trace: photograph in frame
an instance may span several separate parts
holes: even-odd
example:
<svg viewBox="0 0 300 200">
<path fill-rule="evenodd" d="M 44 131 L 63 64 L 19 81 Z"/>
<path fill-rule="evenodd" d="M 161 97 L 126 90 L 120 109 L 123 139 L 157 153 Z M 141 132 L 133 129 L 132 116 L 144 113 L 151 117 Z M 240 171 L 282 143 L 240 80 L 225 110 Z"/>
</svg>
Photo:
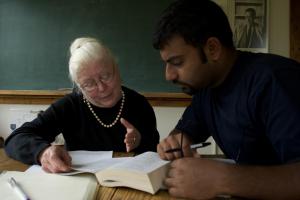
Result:
<svg viewBox="0 0 300 200">
<path fill-rule="evenodd" d="M 234 43 L 237 49 L 242 50 L 257 52 L 268 52 L 268 0 L 233 0 L 233 16 L 229 16 L 229 19 L 234 20 L 230 22 L 233 27 Z"/>
</svg>

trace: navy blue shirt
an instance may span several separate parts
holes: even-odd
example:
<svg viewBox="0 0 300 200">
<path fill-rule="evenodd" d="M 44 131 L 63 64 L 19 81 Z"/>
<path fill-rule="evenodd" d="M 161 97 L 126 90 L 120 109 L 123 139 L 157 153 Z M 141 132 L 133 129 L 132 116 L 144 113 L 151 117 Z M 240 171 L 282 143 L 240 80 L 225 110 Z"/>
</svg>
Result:
<svg viewBox="0 0 300 200">
<path fill-rule="evenodd" d="M 295 61 L 277 55 L 245 52 L 239 52 L 238 58 L 231 71 L 223 83 L 218 88 L 203 89 L 193 96 L 192 103 L 185 111 L 176 128 L 185 132 L 190 136 L 195 143 L 203 141 L 212 136 L 221 149 L 228 158 L 234 159 L 237 163 L 267 165 L 294 162 L 300 160 L 300 64 Z"/>
</svg>

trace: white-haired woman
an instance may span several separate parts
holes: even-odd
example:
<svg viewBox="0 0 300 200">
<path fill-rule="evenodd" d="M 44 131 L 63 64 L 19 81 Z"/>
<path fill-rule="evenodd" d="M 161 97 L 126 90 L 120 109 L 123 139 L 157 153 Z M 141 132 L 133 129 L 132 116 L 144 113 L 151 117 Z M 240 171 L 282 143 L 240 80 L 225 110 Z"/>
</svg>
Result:
<svg viewBox="0 0 300 200">
<path fill-rule="evenodd" d="M 13 158 L 28 164 L 41 164 L 44 170 L 48 172 L 65 172 L 70 170 L 71 164 L 71 159 L 66 150 L 89 150 L 94 151 L 99 150 L 128 151 L 133 151 L 139 153 L 147 151 L 156 151 L 156 146 L 159 141 L 159 134 L 156 128 L 156 121 L 154 112 L 151 106 L 143 96 L 132 90 L 121 85 L 121 80 L 119 70 L 114 57 L 108 48 L 94 38 L 78 38 L 72 44 L 70 48 L 69 73 L 71 79 L 74 83 L 78 90 L 71 93 L 54 103 L 31 122 L 24 123 L 21 127 L 17 129 L 9 136 L 5 142 L 5 149 L 8 155 Z M 61 132 L 65 140 L 65 146 L 50 145 Z"/>
</svg>

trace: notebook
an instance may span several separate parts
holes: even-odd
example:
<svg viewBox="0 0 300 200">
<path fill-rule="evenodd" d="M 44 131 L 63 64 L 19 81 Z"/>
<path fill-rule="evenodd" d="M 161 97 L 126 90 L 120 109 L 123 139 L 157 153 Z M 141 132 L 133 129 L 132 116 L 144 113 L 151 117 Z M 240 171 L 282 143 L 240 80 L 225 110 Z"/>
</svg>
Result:
<svg viewBox="0 0 300 200">
<path fill-rule="evenodd" d="M 75 176 L 61 176 L 56 174 L 38 173 L 23 172 L 13 171 L 3 171 L 0 175 L 0 188 L 1 200 L 20 200 L 20 198 L 15 190 L 8 184 L 8 180 L 12 177 L 17 181 L 20 186 L 25 192 L 32 200 L 93 200 L 96 198 L 98 187 L 96 178 L 91 174 L 83 174 Z"/>
</svg>

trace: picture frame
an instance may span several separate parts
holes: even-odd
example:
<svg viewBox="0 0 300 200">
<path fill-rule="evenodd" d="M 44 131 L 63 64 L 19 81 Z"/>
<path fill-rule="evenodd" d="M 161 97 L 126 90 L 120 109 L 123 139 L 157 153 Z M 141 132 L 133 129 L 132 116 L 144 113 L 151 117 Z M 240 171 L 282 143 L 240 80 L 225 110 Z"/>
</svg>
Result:
<svg viewBox="0 0 300 200">
<path fill-rule="evenodd" d="M 268 19 L 269 13 L 269 0 L 212 0 L 215 2 L 223 9 L 227 16 L 233 33 L 233 38 L 235 47 L 239 50 L 242 50 L 254 52 L 261 52 L 268 53 L 269 37 L 268 39 L 269 31 L 269 23 Z M 252 28 L 247 28 L 248 20 L 252 20 L 249 18 L 252 18 L 254 25 Z"/>
<path fill-rule="evenodd" d="M 262 52 L 267 53 L 268 51 L 269 37 L 268 39 L 269 31 L 269 23 L 268 19 L 269 13 L 269 0 L 233 0 L 232 4 L 233 10 L 233 16 L 230 16 L 233 33 L 234 44 L 238 50 L 243 50 L 255 52 Z"/>
</svg>

